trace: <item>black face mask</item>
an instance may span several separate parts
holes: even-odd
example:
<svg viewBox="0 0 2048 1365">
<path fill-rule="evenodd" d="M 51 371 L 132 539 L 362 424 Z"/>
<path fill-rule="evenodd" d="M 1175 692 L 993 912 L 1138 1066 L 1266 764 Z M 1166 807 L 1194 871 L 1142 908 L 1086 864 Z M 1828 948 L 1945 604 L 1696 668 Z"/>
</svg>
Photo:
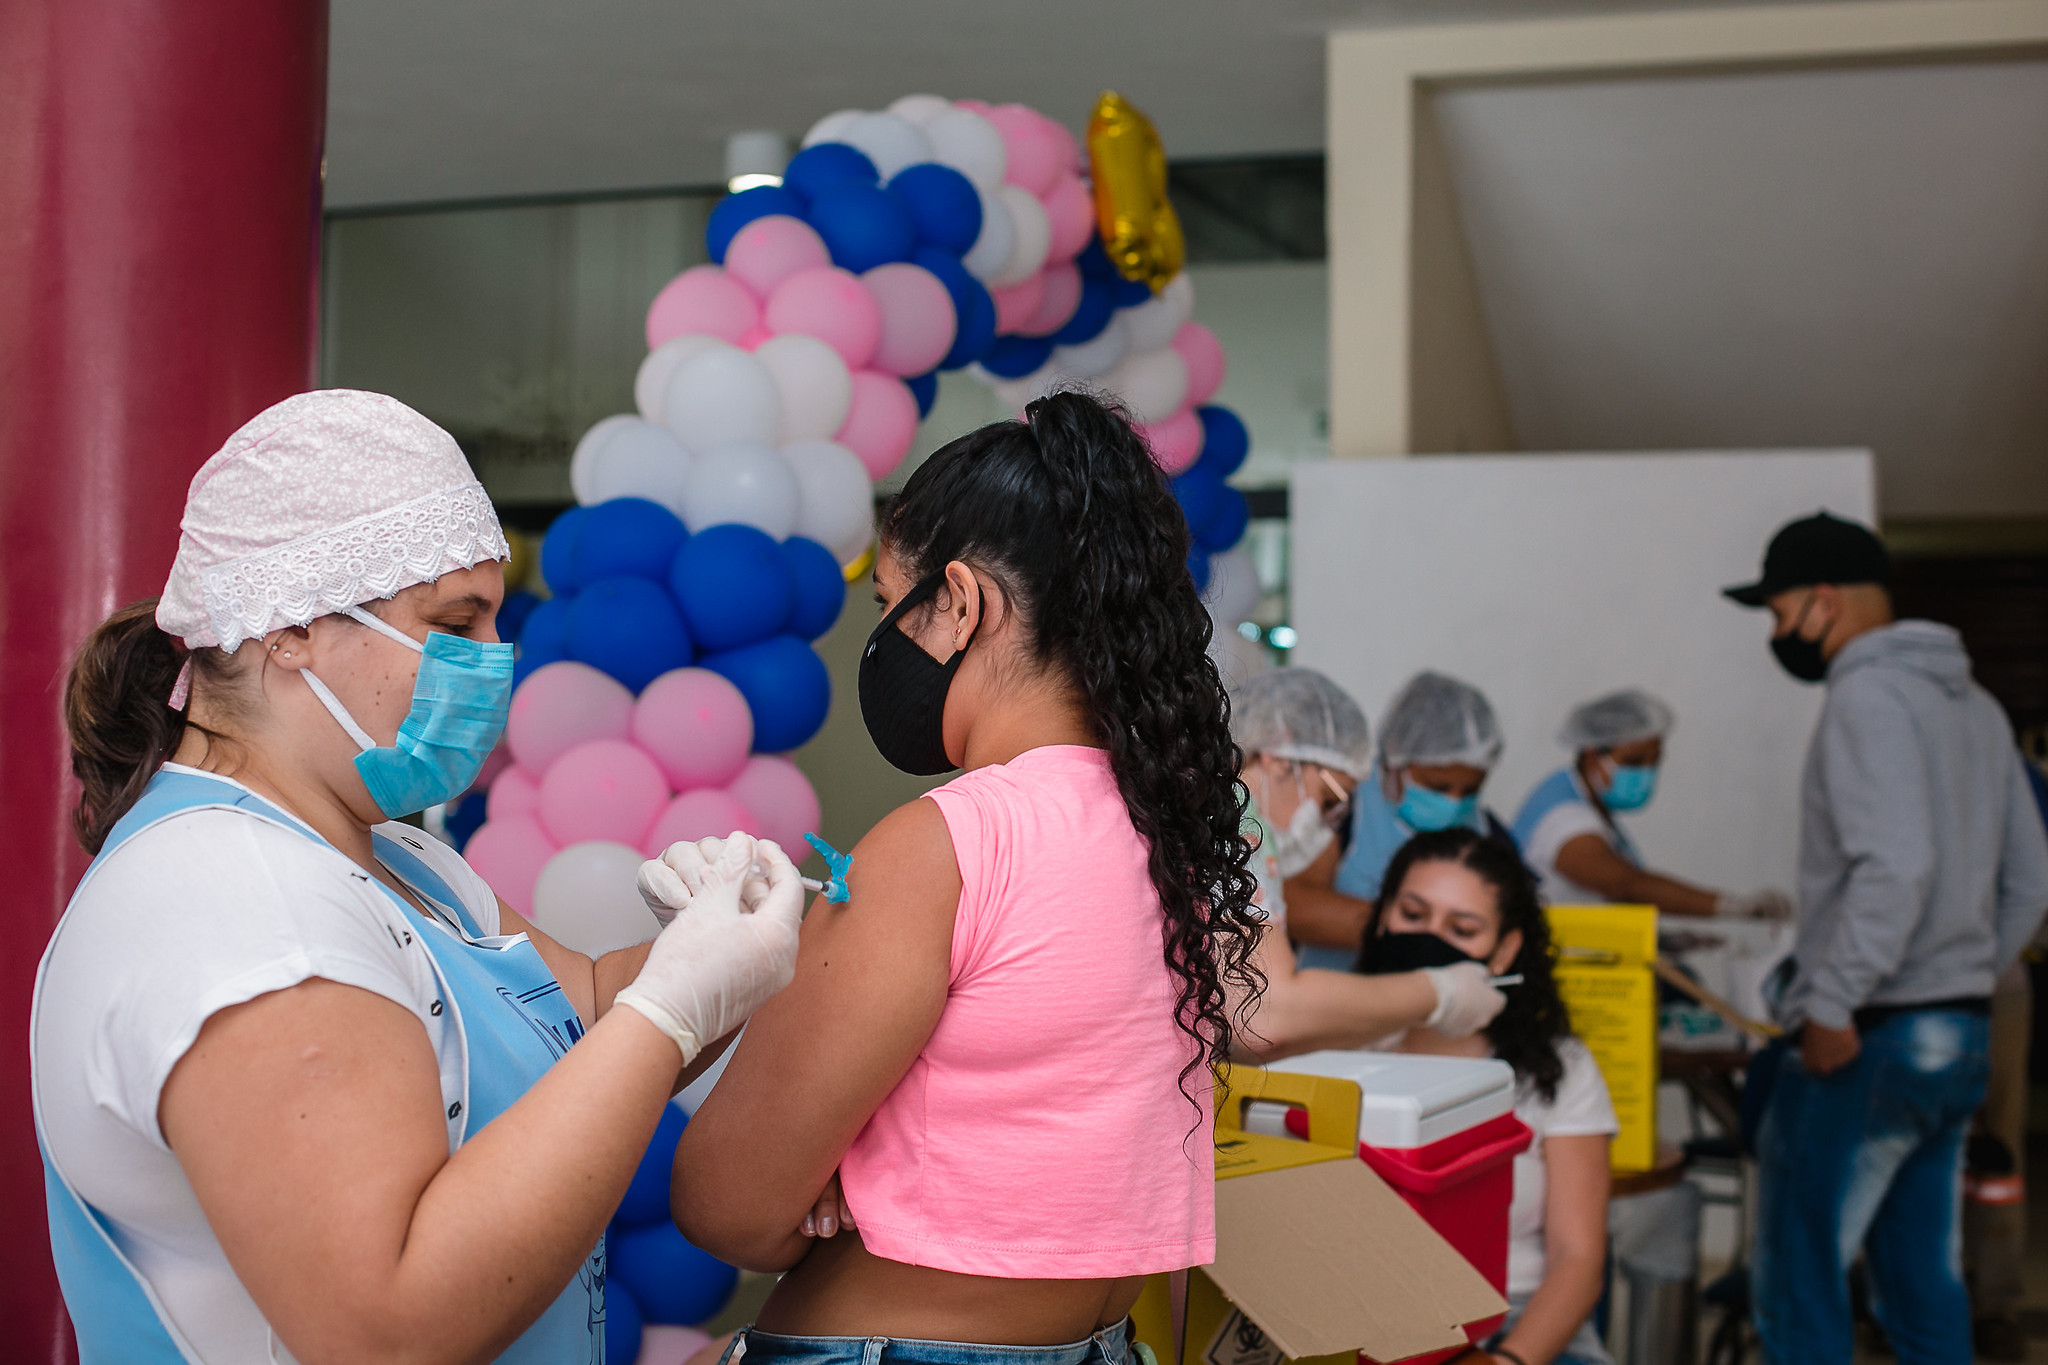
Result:
<svg viewBox="0 0 2048 1365">
<path fill-rule="evenodd" d="M 881 621 L 868 640 L 858 668 L 858 692 L 864 723 L 880 754 L 893 766 L 911 775 L 930 776 L 952 771 L 957 765 L 946 755 L 942 715 L 951 683 L 973 635 L 942 665 L 896 625 L 907 612 L 932 597 L 945 579 L 941 569 L 918 582 Z"/>
<path fill-rule="evenodd" d="M 1367 940 L 1363 946 L 1356 970 L 1365 974 L 1392 974 L 1453 965 L 1476 960 L 1455 945 L 1435 934 L 1427 932 L 1392 932 L 1378 935 Z"/>
<path fill-rule="evenodd" d="M 1806 683 L 1818 683 L 1824 680 L 1827 672 L 1827 661 L 1823 653 L 1821 640 L 1807 640 L 1799 634 L 1815 598 L 1810 596 L 1793 625 L 1785 634 L 1774 637 L 1769 641 L 1771 651 L 1779 665 L 1793 678 Z"/>
</svg>

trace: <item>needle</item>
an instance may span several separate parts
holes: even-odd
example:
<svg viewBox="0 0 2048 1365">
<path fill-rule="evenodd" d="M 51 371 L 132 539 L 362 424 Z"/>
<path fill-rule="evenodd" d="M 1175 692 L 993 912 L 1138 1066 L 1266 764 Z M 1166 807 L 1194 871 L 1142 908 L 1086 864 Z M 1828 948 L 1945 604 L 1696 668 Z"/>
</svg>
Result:
<svg viewBox="0 0 2048 1365">
<path fill-rule="evenodd" d="M 1496 988 L 1521 984 L 1524 980 L 1524 974 L 1516 973 L 1506 975 L 1494 976 L 1489 979 L 1489 984 Z"/>
</svg>

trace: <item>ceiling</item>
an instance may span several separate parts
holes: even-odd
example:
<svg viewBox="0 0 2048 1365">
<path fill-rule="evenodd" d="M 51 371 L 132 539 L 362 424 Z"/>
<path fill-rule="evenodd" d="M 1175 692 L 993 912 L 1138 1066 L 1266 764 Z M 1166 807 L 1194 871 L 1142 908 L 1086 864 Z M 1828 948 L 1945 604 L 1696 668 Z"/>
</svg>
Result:
<svg viewBox="0 0 2048 1365">
<path fill-rule="evenodd" d="M 982 0 L 760 0 L 720 5 L 653 0 L 335 0 L 332 11 L 327 203 L 335 208 L 712 183 L 722 177 L 722 140 L 733 131 L 769 127 L 796 134 L 838 107 L 878 107 L 911 90 L 1029 103 L 1079 128 L 1099 90 L 1116 87 L 1152 114 L 1176 158 L 1315 150 L 1323 146 L 1323 34 L 1328 28 L 1682 7 L 1628 0 L 1125 0 L 1045 0 L 999 5 Z"/>
</svg>

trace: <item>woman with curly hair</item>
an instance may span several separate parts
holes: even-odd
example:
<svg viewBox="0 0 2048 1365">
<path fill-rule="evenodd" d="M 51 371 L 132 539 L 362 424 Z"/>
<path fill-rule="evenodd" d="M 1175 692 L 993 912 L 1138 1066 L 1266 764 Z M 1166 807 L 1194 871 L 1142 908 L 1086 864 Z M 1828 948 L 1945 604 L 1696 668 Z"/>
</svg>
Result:
<svg viewBox="0 0 2048 1365">
<path fill-rule="evenodd" d="M 881 617 L 859 665 L 862 716 L 883 757 L 912 774 L 965 773 L 883 819 L 854 850 L 844 904 L 815 903 L 804 928 L 795 982 L 759 1014 L 678 1147 L 675 1219 L 696 1244 L 744 1267 L 788 1272 L 727 1357 L 840 1365 L 876 1357 L 919 1365 L 1123 1365 L 1126 1317 L 1145 1275 L 1209 1262 L 1214 1243 L 1210 1065 L 1231 1052 L 1233 1002 L 1256 996 L 1254 892 L 1226 695 L 1206 651 L 1212 626 L 1186 567 L 1189 536 L 1162 472 L 1123 417 L 1083 394 L 1060 393 L 941 448 L 914 474 L 883 520 L 874 580 Z"/>
<path fill-rule="evenodd" d="M 1605 1267 L 1610 1141 L 1618 1126 L 1602 1075 L 1589 1050 L 1574 1034 L 1554 977 L 1551 939 L 1532 876 L 1510 847 L 1473 830 L 1456 828 L 1417 835 L 1400 848 L 1388 866 L 1357 965 L 1365 973 L 1399 972 L 1477 960 L 1497 974 L 1519 974 L 1523 980 L 1506 988 L 1507 1005 L 1481 1033 L 1453 1040 L 1427 1028 L 1411 1029 L 1389 1046 L 1401 1051 L 1442 1055 L 1496 1057 L 1511 1064 L 1518 1084 L 1515 1112 L 1536 1139 L 1515 1161 L 1507 1287 L 1511 1311 L 1503 1332 L 1466 1359 L 1519 1365 L 1609 1365 L 1609 1358 L 1588 1318 L 1601 1293 Z"/>
</svg>

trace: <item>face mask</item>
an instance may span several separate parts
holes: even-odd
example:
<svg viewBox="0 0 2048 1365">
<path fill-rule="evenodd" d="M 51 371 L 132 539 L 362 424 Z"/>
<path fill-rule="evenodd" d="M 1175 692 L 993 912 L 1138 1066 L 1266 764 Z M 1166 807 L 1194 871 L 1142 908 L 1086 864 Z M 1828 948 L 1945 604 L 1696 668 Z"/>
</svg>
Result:
<svg viewBox="0 0 2048 1365">
<path fill-rule="evenodd" d="M 1793 678 L 1806 683 L 1819 683 L 1825 679 L 1827 668 L 1821 641 L 1802 638 L 1800 632 L 1816 597 L 1810 595 L 1793 626 L 1783 635 L 1772 638 L 1769 642 L 1770 649 L 1779 665 Z"/>
<path fill-rule="evenodd" d="M 1313 864 L 1335 837 L 1320 809 L 1315 803 L 1304 798 L 1297 807 L 1286 828 L 1273 831 L 1274 853 L 1282 879 L 1298 875 Z"/>
<path fill-rule="evenodd" d="M 469 789 L 506 728 L 514 667 L 512 644 L 478 642 L 442 632 L 431 632 L 424 646 L 358 606 L 344 613 L 422 655 L 410 707 L 393 747 L 379 746 L 358 724 L 327 686 L 309 670 L 300 671 L 317 697 L 362 750 L 353 761 L 376 806 L 394 820 L 452 800 Z"/>
<path fill-rule="evenodd" d="M 1442 830 L 1469 825 L 1478 810 L 1478 799 L 1476 793 L 1463 798 L 1457 798 L 1407 779 L 1402 798 L 1396 810 L 1397 817 L 1411 829 L 1420 832 Z"/>
<path fill-rule="evenodd" d="M 1453 965 L 1475 959 L 1452 943 L 1433 933 L 1425 932 L 1392 932 L 1378 935 L 1368 940 L 1361 954 L 1358 970 L 1366 974 L 1392 974 Z"/>
<path fill-rule="evenodd" d="M 1602 801 L 1610 811 L 1621 812 L 1634 811 L 1646 805 L 1654 794 L 1659 769 L 1655 765 L 1617 766 L 1613 768 L 1607 789 L 1602 795 Z"/>
<path fill-rule="evenodd" d="M 896 627 L 899 620 L 911 609 L 933 596 L 945 579 L 942 570 L 927 576 L 912 588 L 882 620 L 868 639 L 858 669 L 858 689 L 863 721 L 878 751 L 893 766 L 911 775 L 928 776 L 949 772 L 957 766 L 945 752 L 943 725 L 945 703 L 954 676 L 961 664 L 972 634 L 943 665 L 931 657 L 916 641 Z"/>
</svg>

